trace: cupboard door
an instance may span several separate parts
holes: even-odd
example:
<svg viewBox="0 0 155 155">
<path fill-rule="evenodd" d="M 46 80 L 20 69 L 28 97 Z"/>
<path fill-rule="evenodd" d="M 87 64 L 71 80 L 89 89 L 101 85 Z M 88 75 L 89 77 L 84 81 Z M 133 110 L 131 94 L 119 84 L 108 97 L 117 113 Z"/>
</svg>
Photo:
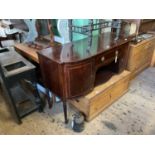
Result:
<svg viewBox="0 0 155 155">
<path fill-rule="evenodd" d="M 65 68 L 66 79 L 67 93 L 67 98 L 69 98 L 79 96 L 84 94 L 88 92 L 93 88 L 94 82 L 94 77 L 95 79 L 94 72 L 94 66 L 92 61 L 88 61 L 86 62 L 75 64 L 66 65 Z"/>
</svg>

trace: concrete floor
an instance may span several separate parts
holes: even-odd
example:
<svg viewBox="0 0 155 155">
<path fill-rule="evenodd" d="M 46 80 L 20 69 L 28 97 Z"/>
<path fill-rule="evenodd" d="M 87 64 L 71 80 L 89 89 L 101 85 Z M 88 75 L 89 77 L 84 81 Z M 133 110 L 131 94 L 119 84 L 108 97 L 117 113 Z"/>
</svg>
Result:
<svg viewBox="0 0 155 155">
<path fill-rule="evenodd" d="M 0 95 L 0 134 L 60 134 L 92 134 L 96 135 L 96 134 L 100 135 L 105 134 L 155 134 L 155 68 L 148 68 L 138 76 L 131 83 L 130 90 L 126 94 L 104 111 L 97 117 L 89 123 L 85 123 L 85 130 L 80 133 L 76 133 L 72 131 L 71 127 L 71 123 L 72 115 L 74 111 L 70 106 L 69 111 L 69 117 L 70 121 L 68 125 L 63 124 L 63 118 L 62 107 L 61 103 L 55 104 L 54 108 L 50 111 L 47 107 L 44 113 L 40 113 L 36 112 L 30 115 L 23 119 L 23 123 L 21 125 L 17 125 L 12 119 L 9 113 L 6 108 L 5 103 L 2 97 Z"/>
</svg>

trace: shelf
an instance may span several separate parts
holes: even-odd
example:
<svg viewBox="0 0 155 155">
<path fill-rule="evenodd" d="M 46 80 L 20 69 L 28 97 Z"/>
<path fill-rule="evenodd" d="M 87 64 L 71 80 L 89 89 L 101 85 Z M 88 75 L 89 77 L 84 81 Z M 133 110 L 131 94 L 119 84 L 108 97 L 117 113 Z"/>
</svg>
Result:
<svg viewBox="0 0 155 155">
<path fill-rule="evenodd" d="M 91 25 L 80 26 L 70 25 L 71 32 L 78 33 L 82 34 L 87 35 L 89 34 L 90 30 L 93 31 L 103 29 L 109 27 L 111 27 L 112 23 L 111 21 L 104 21 L 102 22 L 98 21 L 98 22 L 90 24 Z"/>
<path fill-rule="evenodd" d="M 35 99 L 33 95 L 25 91 L 24 90 L 19 84 L 17 85 L 12 88 L 11 87 L 11 91 L 13 98 L 13 99 L 15 103 L 20 116 L 22 118 L 33 112 L 39 108 L 39 105 L 36 104 Z"/>
</svg>

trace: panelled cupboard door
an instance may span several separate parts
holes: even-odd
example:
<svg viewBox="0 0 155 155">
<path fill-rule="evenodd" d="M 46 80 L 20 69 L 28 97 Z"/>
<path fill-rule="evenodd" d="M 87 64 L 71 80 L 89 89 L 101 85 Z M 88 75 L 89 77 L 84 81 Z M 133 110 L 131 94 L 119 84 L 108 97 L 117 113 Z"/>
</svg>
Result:
<svg viewBox="0 0 155 155">
<path fill-rule="evenodd" d="M 73 97 L 77 96 L 82 95 L 85 93 L 89 92 L 93 87 L 95 75 L 94 74 L 94 62 L 95 61 L 91 61 L 93 60 L 82 63 L 78 63 L 75 65 L 69 64 L 65 66 L 66 79 L 67 87 L 67 96 L 69 97 Z"/>
</svg>

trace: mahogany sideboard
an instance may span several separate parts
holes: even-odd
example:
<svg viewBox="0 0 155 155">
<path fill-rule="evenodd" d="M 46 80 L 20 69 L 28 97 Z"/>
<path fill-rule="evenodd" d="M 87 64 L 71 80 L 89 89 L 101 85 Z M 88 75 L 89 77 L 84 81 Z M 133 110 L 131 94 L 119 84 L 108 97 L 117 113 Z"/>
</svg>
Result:
<svg viewBox="0 0 155 155">
<path fill-rule="evenodd" d="M 105 78 L 110 75 L 105 74 L 106 72 L 102 72 L 102 68 L 108 68 L 114 72 L 119 73 L 125 69 L 127 64 L 128 50 L 128 44 L 133 37 L 128 37 L 125 35 L 120 35 L 119 37 L 114 33 L 104 33 L 98 36 L 94 36 L 92 40 L 92 45 L 89 51 L 87 51 L 87 39 L 82 40 L 70 43 L 64 45 L 51 47 L 38 52 L 39 62 L 41 70 L 44 83 L 46 87 L 52 91 L 56 95 L 61 98 L 64 104 L 64 111 L 65 121 L 67 124 L 67 110 L 66 103 L 67 99 L 69 99 L 83 95 L 91 91 L 98 82 L 97 80 L 104 82 Z M 103 67 L 107 65 L 109 67 Z"/>
</svg>

